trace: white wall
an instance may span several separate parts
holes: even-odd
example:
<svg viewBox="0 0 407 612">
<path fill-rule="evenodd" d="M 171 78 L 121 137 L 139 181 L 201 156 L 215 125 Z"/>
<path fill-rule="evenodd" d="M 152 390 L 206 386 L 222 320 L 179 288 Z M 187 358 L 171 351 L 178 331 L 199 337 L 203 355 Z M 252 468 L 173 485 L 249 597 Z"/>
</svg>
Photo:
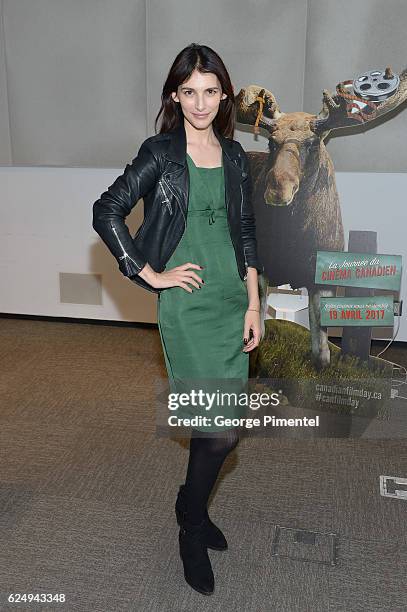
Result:
<svg viewBox="0 0 407 612">
<path fill-rule="evenodd" d="M 122 275 L 114 258 L 92 228 L 92 204 L 123 170 L 121 169 L 0 167 L 0 190 L 2 195 L 0 207 L 0 312 L 82 318 L 147 322 L 156 322 L 156 295 L 137 286 Z M 345 173 L 337 172 L 336 176 L 342 207 L 345 237 L 349 230 L 372 230 L 378 232 L 378 253 L 402 254 L 404 266 L 407 261 L 407 242 L 405 232 L 407 216 L 407 173 Z M 61 303 L 59 292 L 59 272 L 103 274 L 103 304 L 99 306 Z M 143 205 L 141 200 L 127 221 L 133 235 L 143 218 Z M 403 314 L 397 339 L 407 341 L 407 325 Z M 406 281 L 403 273 L 401 298 L 406 300 Z"/>
<path fill-rule="evenodd" d="M 2 195 L 0 209 L 0 312 L 80 318 L 150 322 L 156 322 L 156 295 L 137 286 L 122 275 L 118 268 L 116 260 L 92 228 L 92 204 L 124 169 L 58 168 L 0 167 L 0 191 Z M 103 305 L 60 303 L 59 272 L 88 274 L 93 273 L 103 274 Z M 128 225 L 134 234 L 143 217 L 143 204 L 141 200 L 128 219 Z"/>
</svg>

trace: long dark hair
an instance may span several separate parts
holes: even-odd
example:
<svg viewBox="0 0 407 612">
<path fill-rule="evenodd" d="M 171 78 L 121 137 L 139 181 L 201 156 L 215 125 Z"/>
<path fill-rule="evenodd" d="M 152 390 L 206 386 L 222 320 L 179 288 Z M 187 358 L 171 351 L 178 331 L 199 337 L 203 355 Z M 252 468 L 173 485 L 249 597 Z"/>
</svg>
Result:
<svg viewBox="0 0 407 612">
<path fill-rule="evenodd" d="M 191 75 L 195 68 L 202 73 L 214 73 L 219 79 L 223 93 L 227 93 L 227 98 L 220 101 L 219 110 L 213 122 L 215 126 L 222 135 L 229 138 L 233 138 L 235 125 L 235 103 L 233 87 L 227 70 L 221 58 L 214 50 L 208 46 L 192 43 L 178 53 L 171 67 L 163 87 L 161 98 L 161 107 L 155 120 L 155 130 L 157 134 L 157 123 L 161 114 L 162 118 L 159 133 L 169 132 L 177 128 L 183 120 L 183 114 L 179 103 L 175 102 L 170 93 L 177 90 L 178 86 L 184 83 Z"/>
</svg>

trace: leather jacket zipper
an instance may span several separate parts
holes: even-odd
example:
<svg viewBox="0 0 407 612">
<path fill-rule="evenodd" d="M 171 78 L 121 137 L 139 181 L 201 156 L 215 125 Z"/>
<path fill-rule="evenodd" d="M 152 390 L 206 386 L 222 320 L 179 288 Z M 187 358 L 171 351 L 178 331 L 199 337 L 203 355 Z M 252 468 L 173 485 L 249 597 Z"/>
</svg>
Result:
<svg viewBox="0 0 407 612">
<path fill-rule="evenodd" d="M 228 199 L 226 196 L 226 205 L 227 215 L 227 219 L 229 230 L 230 237 L 234 248 L 235 254 L 235 258 L 237 251 L 236 246 L 233 239 L 233 235 L 231 229 L 229 217 L 229 210 L 228 203 Z M 240 276 L 240 271 L 239 274 Z M 246 278 L 245 276 L 244 278 Z"/>
<path fill-rule="evenodd" d="M 161 178 L 159 181 L 159 184 L 164 197 L 164 199 L 161 203 L 165 203 L 168 208 L 170 214 L 172 215 L 172 209 L 170 201 L 164 189 Z"/>
<path fill-rule="evenodd" d="M 243 248 L 244 252 L 244 256 L 246 271 L 246 275 L 244 276 L 244 280 L 248 279 L 247 278 L 248 266 L 246 256 L 246 247 L 244 246 Z"/>
<path fill-rule="evenodd" d="M 243 246 L 244 254 L 244 259 L 245 263 L 246 273 L 244 276 L 243 280 L 245 280 L 247 279 L 247 275 L 248 267 L 246 257 L 246 248 L 247 247 Z M 241 199 L 241 219 L 242 217 L 243 199 L 242 183 L 241 185 L 240 183 Z M 243 243 L 243 238 L 242 241 Z"/>
<path fill-rule="evenodd" d="M 184 219 L 185 229 L 186 227 L 186 219 L 181 205 L 177 196 L 174 192 L 172 188 L 166 180 L 164 176 L 162 178 L 162 182 L 166 185 L 173 196 L 174 196 L 178 203 L 182 214 Z"/>
<path fill-rule="evenodd" d="M 137 268 L 139 270 L 141 269 L 139 265 L 131 258 L 125 250 L 119 237 L 116 229 L 113 225 L 111 221 L 110 220 L 110 225 L 113 231 L 122 250 L 123 254 L 123 255 L 118 257 L 119 260 L 122 260 L 126 258 L 130 259 L 134 264 Z"/>
<path fill-rule="evenodd" d="M 175 251 L 182 238 L 183 234 L 185 233 L 186 227 L 186 219 L 180 202 L 177 196 L 174 192 L 170 185 L 168 184 L 163 175 L 162 180 L 166 185 L 171 193 L 174 197 L 178 203 L 179 208 L 182 214 L 184 221 L 184 230 L 181 235 L 179 239 L 172 250 L 168 258 L 169 259 Z"/>
</svg>

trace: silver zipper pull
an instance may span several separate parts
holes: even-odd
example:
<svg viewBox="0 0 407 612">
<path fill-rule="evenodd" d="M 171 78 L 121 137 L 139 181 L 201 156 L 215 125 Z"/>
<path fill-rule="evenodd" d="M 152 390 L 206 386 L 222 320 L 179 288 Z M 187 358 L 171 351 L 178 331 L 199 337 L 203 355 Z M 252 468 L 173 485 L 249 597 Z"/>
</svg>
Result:
<svg viewBox="0 0 407 612">
<path fill-rule="evenodd" d="M 121 241 L 119 237 L 116 229 L 113 225 L 111 221 L 110 220 L 110 225 L 112 230 L 114 233 L 123 253 L 123 255 L 118 257 L 118 259 L 122 260 L 126 258 L 133 262 L 137 269 L 138 270 L 142 269 L 138 265 L 128 254 L 125 250 Z"/>
<path fill-rule="evenodd" d="M 178 203 L 180 209 L 183 217 L 184 219 L 184 227 L 186 227 L 186 220 L 184 212 L 182 208 L 182 206 L 178 198 L 178 197 L 171 187 L 167 182 L 165 178 L 163 176 L 162 180 L 168 188 L 171 193 Z"/>
<path fill-rule="evenodd" d="M 164 189 L 161 178 L 159 181 L 159 184 L 164 197 L 164 199 L 161 203 L 165 203 L 168 209 L 170 214 L 172 215 L 172 209 L 170 201 Z"/>
</svg>

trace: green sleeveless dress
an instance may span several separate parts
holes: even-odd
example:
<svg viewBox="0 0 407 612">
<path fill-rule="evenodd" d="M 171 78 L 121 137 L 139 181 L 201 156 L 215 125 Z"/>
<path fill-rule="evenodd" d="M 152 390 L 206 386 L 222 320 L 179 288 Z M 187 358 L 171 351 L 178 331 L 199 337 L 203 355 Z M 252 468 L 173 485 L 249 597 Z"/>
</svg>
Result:
<svg viewBox="0 0 407 612">
<path fill-rule="evenodd" d="M 157 318 L 171 393 L 189 392 L 193 389 L 207 393 L 242 393 L 248 380 L 249 354 L 242 351 L 243 347 L 244 316 L 249 303 L 246 284 L 240 277 L 228 223 L 225 197 L 224 166 L 212 168 L 197 167 L 187 153 L 187 162 L 189 174 L 189 198 L 186 230 L 166 266 L 166 270 L 188 262 L 204 266 L 203 270 L 193 269 L 204 281 L 200 289 L 188 283 L 193 290 L 192 294 L 180 287 L 165 288 L 159 295 L 157 302 Z M 214 416 L 219 415 L 229 418 L 236 418 L 246 413 L 246 407 L 233 402 L 215 401 L 209 409 L 201 405 L 182 406 L 168 415 L 191 418 L 197 415 L 209 417 L 211 422 L 204 425 L 193 425 L 194 429 L 211 432 L 228 429 L 232 426 L 214 424 Z"/>
</svg>

